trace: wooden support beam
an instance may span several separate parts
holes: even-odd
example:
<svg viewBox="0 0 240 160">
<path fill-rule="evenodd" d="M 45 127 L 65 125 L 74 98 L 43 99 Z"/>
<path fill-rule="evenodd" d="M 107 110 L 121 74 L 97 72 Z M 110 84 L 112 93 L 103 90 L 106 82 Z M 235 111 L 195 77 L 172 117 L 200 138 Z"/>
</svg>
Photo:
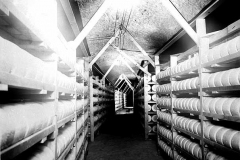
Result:
<svg viewBox="0 0 240 160">
<path fill-rule="evenodd" d="M 122 25 L 123 28 L 128 34 L 130 38 L 130 39 L 136 46 L 146 58 L 151 64 L 154 68 L 155 66 L 154 62 L 145 51 L 134 38 L 128 30 L 123 26 Z"/>
<path fill-rule="evenodd" d="M 188 23 L 184 18 L 174 6 L 170 1 L 171 0 L 162 0 L 163 5 L 164 5 L 171 14 L 175 19 L 182 27 L 192 39 L 197 45 L 198 43 L 198 36 L 197 34 Z"/>
<path fill-rule="evenodd" d="M 97 11 L 86 25 L 81 32 L 76 38 L 74 41 L 74 44 L 73 44 L 76 49 L 79 45 L 92 29 L 98 21 L 109 7 L 113 1 L 111 0 L 105 0 L 98 10 Z"/>
<path fill-rule="evenodd" d="M 90 66 L 94 64 L 98 59 L 98 58 L 102 57 L 101 56 L 106 50 L 114 41 L 116 38 L 116 36 L 117 38 L 120 32 L 119 30 L 118 30 L 115 35 L 115 36 L 111 38 L 101 50 L 94 58 L 90 63 Z"/>
<path fill-rule="evenodd" d="M 133 63 L 146 74 L 151 75 L 151 74 L 138 64 L 135 60 L 130 57 L 123 51 L 118 48 L 119 47 L 113 46 L 113 48 L 117 50 L 120 54 Z"/>
<path fill-rule="evenodd" d="M 116 87 L 124 80 L 122 79 L 114 86 Z"/>
<path fill-rule="evenodd" d="M 114 61 L 112 64 L 103 77 L 102 79 L 103 81 L 106 77 L 117 63 L 120 59 L 120 56 L 118 56 Z"/>
<path fill-rule="evenodd" d="M 124 59 L 122 56 L 121 58 L 120 58 L 122 62 L 126 65 L 137 78 L 139 78 L 139 76 L 137 74 L 132 68 Z"/>
<path fill-rule="evenodd" d="M 127 92 L 125 91 L 130 87 L 128 85 L 124 88 L 123 93 Z"/>
<path fill-rule="evenodd" d="M 119 90 L 122 88 L 125 83 L 123 81 L 123 83 L 119 88 Z M 125 82 L 126 82 L 126 81 L 125 80 Z"/>
</svg>

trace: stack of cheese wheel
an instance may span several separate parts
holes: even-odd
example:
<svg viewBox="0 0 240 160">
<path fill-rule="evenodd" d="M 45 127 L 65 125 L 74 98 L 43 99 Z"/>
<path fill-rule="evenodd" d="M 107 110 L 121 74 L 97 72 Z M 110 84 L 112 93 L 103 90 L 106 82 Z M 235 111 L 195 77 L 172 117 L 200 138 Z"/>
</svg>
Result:
<svg viewBox="0 0 240 160">
<path fill-rule="evenodd" d="M 53 86 L 55 79 L 55 71 L 49 66 L 46 63 L 30 54 L 13 43 L 0 37 L 0 44 L 4 44 L 5 45 L 1 45 L 0 64 L 0 71 L 6 73 L 14 75 L 20 77 L 30 79 L 36 81 L 40 83 L 45 83 Z"/>
<path fill-rule="evenodd" d="M 178 116 L 174 118 L 174 125 L 187 131 L 198 135 L 201 135 L 201 125 L 199 121 L 197 120 L 184 117 L 180 116 Z"/>
<path fill-rule="evenodd" d="M 76 104 L 76 111 L 83 110 L 84 99 L 79 99 L 81 100 L 77 99 Z"/>
<path fill-rule="evenodd" d="M 76 90 L 77 94 L 83 95 L 84 89 L 84 84 L 82 83 L 76 83 Z"/>
<path fill-rule="evenodd" d="M 220 126 L 209 124 L 204 130 L 204 137 L 220 144 L 235 150 L 238 151 L 240 151 L 240 131 L 235 130 L 221 126 Z"/>
<path fill-rule="evenodd" d="M 35 102 L 30 102 L 28 103 L 21 103 L 3 104 L 1 105 L 0 114 L 0 128 L 5 130 L 1 130 L 1 139 L 0 143 L 1 149 L 4 149 L 24 139 L 53 124 L 53 119 L 55 114 L 55 110 L 54 103 L 52 102 L 37 103 Z"/>
<path fill-rule="evenodd" d="M 157 74 L 157 77 L 156 75 L 157 80 L 164 78 L 171 75 L 171 68 L 167 68 L 166 70 L 161 72 Z M 154 82 L 154 81 L 153 80 L 153 82 Z"/>
<path fill-rule="evenodd" d="M 199 77 L 195 77 L 195 78 L 188 79 L 180 81 L 174 82 L 173 85 L 172 90 L 175 91 L 186 90 L 195 89 L 199 88 Z"/>
<path fill-rule="evenodd" d="M 191 58 L 184 61 L 173 67 L 172 68 L 172 74 L 176 74 L 184 71 L 190 69 L 199 65 L 199 58 L 198 54 L 195 54 L 194 57 Z"/>
<path fill-rule="evenodd" d="M 60 72 L 57 72 L 57 78 L 58 76 L 57 81 L 57 83 L 58 87 L 59 87 L 73 91 L 75 88 L 76 82 L 74 81 L 69 77 L 68 77 Z"/>
<path fill-rule="evenodd" d="M 240 41 L 240 37 L 238 37 L 240 36 L 236 37 L 226 42 L 214 47 L 211 49 L 210 50 L 207 54 L 203 55 L 203 63 L 209 62 L 220 58 L 225 57 L 232 54 L 236 53 L 240 51 L 240 44 L 239 46 Z"/>
<path fill-rule="evenodd" d="M 158 119 L 170 125 L 171 123 L 171 114 L 159 111 L 158 114 Z"/>
<path fill-rule="evenodd" d="M 152 82 L 156 82 L 156 75 L 152 75 L 151 80 Z"/>
<path fill-rule="evenodd" d="M 69 100 L 59 100 L 57 110 L 57 115 L 58 121 L 63 119 L 74 113 L 75 107 L 73 102 Z"/>
<path fill-rule="evenodd" d="M 204 79 L 203 84 L 203 88 L 218 87 L 228 86 L 232 86 L 239 85 L 240 83 L 240 68 L 234 68 L 229 70 L 218 72 L 211 74 L 207 74 L 203 77 Z"/>
<path fill-rule="evenodd" d="M 211 152 L 208 152 L 206 156 L 206 160 L 227 160 L 227 159 L 221 156 L 214 153 L 215 152 L 209 151 Z"/>
<path fill-rule="evenodd" d="M 203 111 L 209 113 L 222 115 L 229 116 L 234 116 L 239 117 L 240 115 L 240 98 L 211 98 L 205 97 L 203 103 Z"/>
<path fill-rule="evenodd" d="M 159 97 L 161 98 L 157 98 L 157 101 L 158 107 L 162 107 L 161 106 L 170 108 L 171 106 L 171 98 L 167 97 Z"/>
<path fill-rule="evenodd" d="M 196 111 L 200 111 L 200 99 L 196 98 L 177 98 L 173 100 L 173 108 L 181 109 L 186 110 Z"/>
<path fill-rule="evenodd" d="M 172 134 L 171 130 L 168 129 L 162 126 L 158 125 L 158 131 L 160 135 L 166 138 L 167 138 L 167 139 L 172 141 Z"/>
<path fill-rule="evenodd" d="M 168 156 L 172 158 L 173 158 L 173 154 L 171 153 L 173 153 L 171 147 L 169 147 L 166 143 L 159 139 L 158 138 L 158 143 L 159 147 L 163 149 L 165 153 L 167 153 Z"/>
<path fill-rule="evenodd" d="M 202 153 L 200 145 L 194 142 L 193 142 L 187 138 L 184 137 L 180 135 L 176 135 L 174 138 L 174 143 L 181 148 L 185 150 L 189 153 L 196 157 L 196 158 L 201 159 L 202 157 Z"/>
<path fill-rule="evenodd" d="M 84 116 L 83 115 L 81 116 L 77 119 L 77 131 L 81 129 L 80 128 L 83 126 L 84 120 Z"/>
<path fill-rule="evenodd" d="M 25 160 L 55 160 L 54 151 L 53 153 L 54 149 L 54 145 L 53 141 L 46 141 L 45 143 L 41 144 L 37 144 L 32 147 L 28 150 L 24 152 L 18 156 L 13 159 L 14 160 L 24 159 Z M 52 145 L 49 145 L 50 144 Z"/>
<path fill-rule="evenodd" d="M 175 151 L 174 150 L 174 154 L 175 160 L 187 160 L 184 158 Z"/>
<path fill-rule="evenodd" d="M 157 94 L 166 93 L 170 93 L 171 91 L 171 84 L 169 83 L 170 84 L 158 85 L 156 89 Z"/>
</svg>

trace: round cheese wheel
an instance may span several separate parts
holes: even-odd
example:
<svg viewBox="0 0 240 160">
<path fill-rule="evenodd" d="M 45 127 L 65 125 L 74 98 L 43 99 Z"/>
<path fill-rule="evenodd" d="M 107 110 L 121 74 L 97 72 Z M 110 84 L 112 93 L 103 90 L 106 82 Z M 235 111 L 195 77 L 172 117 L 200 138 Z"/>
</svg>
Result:
<svg viewBox="0 0 240 160">
<path fill-rule="evenodd" d="M 239 131 L 232 130 L 228 130 L 223 136 L 223 144 L 228 147 L 232 148 L 232 143 L 231 143 L 233 136 Z"/>
<path fill-rule="evenodd" d="M 222 127 L 217 133 L 216 137 L 217 143 L 221 144 L 222 146 L 223 144 L 223 138 L 225 134 L 225 133 L 229 131 L 229 129 Z"/>
<path fill-rule="evenodd" d="M 222 81 L 221 81 L 224 74 L 224 72 L 217 72 L 215 78 L 214 82 L 216 87 L 222 87 L 223 86 Z"/>
<path fill-rule="evenodd" d="M 232 116 L 236 116 L 239 117 L 240 115 L 240 98 L 236 98 L 232 103 L 230 107 L 230 111 Z"/>
<path fill-rule="evenodd" d="M 210 140 L 211 140 L 215 142 L 216 142 L 216 138 L 218 138 L 216 136 L 218 132 L 222 127 L 217 126 L 213 126 L 210 130 L 209 134 Z"/>
<path fill-rule="evenodd" d="M 225 114 L 223 112 L 223 106 L 226 101 L 228 101 L 228 98 L 221 98 L 216 102 L 215 106 L 215 110 L 217 114 L 221 115 Z"/>
<path fill-rule="evenodd" d="M 235 133 L 232 138 L 231 143 L 232 148 L 237 151 L 240 151 L 240 132 L 239 131 Z"/>
<path fill-rule="evenodd" d="M 232 72 L 228 71 L 224 71 L 224 73 L 222 77 L 221 76 L 221 81 L 224 87 L 225 86 L 230 86 L 231 85 L 230 82 L 230 78 L 229 80 L 230 74 Z"/>
<path fill-rule="evenodd" d="M 221 45 L 220 53 L 221 57 L 225 57 L 225 56 L 229 55 L 228 50 L 229 41 L 227 42 L 225 42 L 225 43 Z"/>
<path fill-rule="evenodd" d="M 213 98 L 210 103 L 209 105 L 209 109 L 210 113 L 216 114 L 216 112 L 215 108 L 219 106 L 216 106 L 216 103 L 222 98 Z"/>
<path fill-rule="evenodd" d="M 223 114 L 227 116 L 232 116 L 231 111 L 230 109 L 232 104 L 236 98 L 229 98 L 227 102 L 226 100 L 225 103 L 224 103 L 222 108 L 223 110 Z"/>
<path fill-rule="evenodd" d="M 237 69 L 233 69 L 229 70 L 230 74 L 229 72 L 229 81 L 231 86 L 238 85 L 240 84 L 239 79 L 238 81 L 239 72 L 240 74 L 240 70 L 238 67 Z"/>
<path fill-rule="evenodd" d="M 215 60 L 221 58 L 220 49 L 221 49 L 221 45 L 216 46 L 214 47 L 213 58 Z"/>
</svg>

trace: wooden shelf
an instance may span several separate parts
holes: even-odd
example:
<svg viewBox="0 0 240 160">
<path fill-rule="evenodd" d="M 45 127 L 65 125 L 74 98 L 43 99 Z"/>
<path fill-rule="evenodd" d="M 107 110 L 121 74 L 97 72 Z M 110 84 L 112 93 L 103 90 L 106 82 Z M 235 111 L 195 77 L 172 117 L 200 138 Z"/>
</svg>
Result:
<svg viewBox="0 0 240 160">
<path fill-rule="evenodd" d="M 149 101 L 146 103 L 154 103 L 155 105 L 156 101 Z"/>
<path fill-rule="evenodd" d="M 240 152 L 238 152 L 230 148 L 226 147 L 222 145 L 212 141 L 205 138 L 203 139 L 206 144 L 211 146 L 219 150 L 219 151 L 228 152 L 230 154 L 232 154 L 239 157 L 240 156 Z"/>
<path fill-rule="evenodd" d="M 175 144 L 174 143 L 174 147 L 179 150 L 181 151 L 179 152 L 183 152 L 183 154 L 187 155 L 190 159 L 199 160 L 199 159 L 195 157 L 195 156 L 188 152 L 184 149 Z"/>
<path fill-rule="evenodd" d="M 229 63 L 230 62 L 240 60 L 240 52 L 236 52 L 236 53 L 228 55 L 229 56 L 222 57 L 218 59 L 212 61 L 202 64 L 202 67 L 205 68 L 210 67 L 215 64 Z"/>
<path fill-rule="evenodd" d="M 157 105 L 158 108 L 160 109 L 164 109 L 171 110 L 171 106 L 169 107 Z"/>
<path fill-rule="evenodd" d="M 151 115 L 156 115 L 157 113 L 158 112 L 148 111 L 148 114 Z"/>
<path fill-rule="evenodd" d="M 162 124 L 164 124 L 167 128 L 168 126 L 168 128 L 172 126 L 172 124 L 169 124 L 165 122 L 158 119 L 157 122 L 157 123 Z"/>
<path fill-rule="evenodd" d="M 232 91 L 236 91 L 240 90 L 240 85 L 236 85 L 238 86 L 230 86 L 216 87 L 207 88 L 203 88 L 203 92 L 213 92 L 211 93 L 217 92 Z"/>
<path fill-rule="evenodd" d="M 168 76 L 163 78 L 157 79 L 158 84 L 159 83 L 164 82 L 169 82 L 170 80 L 170 76 Z"/>
<path fill-rule="evenodd" d="M 171 78 L 187 78 L 185 79 L 195 77 L 198 75 L 198 66 L 195 67 L 191 68 L 186 70 L 182 72 L 181 72 L 171 75 Z"/>
<path fill-rule="evenodd" d="M 68 116 L 63 119 L 59 120 L 57 123 L 57 127 L 59 128 L 64 125 L 70 121 L 75 118 L 75 114 L 74 113 Z"/>
<path fill-rule="evenodd" d="M 186 110 L 175 108 L 172 109 L 178 113 L 187 113 L 195 115 L 200 115 L 200 113 L 201 112 L 197 111 Z"/>
<path fill-rule="evenodd" d="M 156 134 L 158 134 L 160 139 L 165 141 L 169 144 L 172 145 L 173 143 L 173 141 L 164 136 L 159 133 Z"/>
<path fill-rule="evenodd" d="M 174 126 L 173 127 L 174 129 L 183 133 L 190 136 L 195 139 L 201 140 L 201 137 L 200 136 L 193 133 L 187 131 L 178 127 Z"/>
<path fill-rule="evenodd" d="M 149 94 L 156 94 L 156 91 L 151 91 L 149 92 L 147 93 Z"/>
<path fill-rule="evenodd" d="M 67 155 L 73 146 L 76 140 L 74 137 L 73 140 L 70 142 L 66 148 L 59 157 L 58 160 L 64 160 Z"/>
<path fill-rule="evenodd" d="M 189 94 L 198 93 L 199 91 L 199 89 L 191 89 L 189 90 L 184 90 L 176 91 L 172 91 L 172 94 Z"/>
<path fill-rule="evenodd" d="M 11 159 L 15 157 L 21 153 L 28 149 L 41 140 L 45 138 L 49 135 L 54 132 L 55 128 L 53 125 L 52 125 L 28 137 L 13 145 L 1 151 L 1 155 L 0 155 L 2 159 Z"/>
<path fill-rule="evenodd" d="M 9 86 L 9 87 L 21 89 L 25 89 L 40 90 L 53 91 L 55 90 L 55 86 L 51 84 L 48 84 L 40 82 L 35 80 L 29 79 L 22 77 L 17 76 L 12 74 L 0 71 L 0 78 L 1 84 L 5 84 Z"/>
<path fill-rule="evenodd" d="M 157 83 L 155 82 L 148 82 L 148 85 L 157 85 Z"/>
<path fill-rule="evenodd" d="M 229 121 L 236 122 L 240 123 L 240 117 L 232 116 L 228 116 L 216 114 L 209 113 L 203 112 L 203 116 L 210 118 L 216 119 Z"/>
</svg>

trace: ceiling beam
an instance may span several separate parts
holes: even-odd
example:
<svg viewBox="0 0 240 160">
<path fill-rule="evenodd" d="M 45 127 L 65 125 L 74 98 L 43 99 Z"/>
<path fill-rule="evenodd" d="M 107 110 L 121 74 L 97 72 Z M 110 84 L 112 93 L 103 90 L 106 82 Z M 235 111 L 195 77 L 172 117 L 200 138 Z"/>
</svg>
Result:
<svg viewBox="0 0 240 160">
<path fill-rule="evenodd" d="M 124 88 L 123 93 L 127 92 L 125 91 L 130 87 L 128 85 Z"/>
<path fill-rule="evenodd" d="M 198 43 L 198 36 L 197 34 L 188 23 L 184 18 L 174 6 L 170 1 L 171 0 L 162 0 L 162 3 L 167 9 L 175 19 L 182 27 L 192 39 L 197 45 Z"/>
<path fill-rule="evenodd" d="M 114 61 L 112 64 L 103 77 L 102 79 L 103 81 L 106 77 L 117 63 L 120 59 L 120 56 L 118 56 Z"/>
<path fill-rule="evenodd" d="M 208 16 L 210 14 L 217 8 L 219 7 L 217 6 L 220 6 L 223 1 L 226 1 L 224 0 L 214 0 L 216 1 L 211 1 L 208 5 L 204 7 L 205 8 L 191 20 L 189 24 L 191 25 L 191 27 L 197 26 L 196 25 L 196 19 L 199 18 L 204 18 Z M 182 29 L 174 35 L 162 48 L 155 53 L 155 55 L 159 55 L 163 53 L 165 51 L 178 40 L 184 35 L 186 34 L 185 30 L 183 29 Z"/>
<path fill-rule="evenodd" d="M 92 66 L 98 59 L 98 57 L 99 59 L 102 55 L 106 50 L 114 41 L 116 38 L 116 36 L 117 38 L 120 32 L 119 29 L 115 34 L 115 36 L 111 38 L 101 50 L 94 58 L 90 63 L 89 65 Z"/>
<path fill-rule="evenodd" d="M 120 84 L 122 84 L 120 83 L 124 80 L 123 79 L 119 79 L 121 80 L 114 86 L 116 87 Z"/>
<path fill-rule="evenodd" d="M 136 77 L 139 78 L 139 76 L 137 74 L 132 68 L 124 59 L 125 58 L 120 57 L 121 61 L 125 64 Z"/>
<path fill-rule="evenodd" d="M 112 1 L 113 0 L 105 0 L 98 10 L 97 11 L 86 25 L 78 36 L 75 38 L 73 46 L 74 46 L 76 49 L 79 45 L 83 40 L 89 33 L 98 21 L 109 7 L 111 5 Z"/>
<path fill-rule="evenodd" d="M 154 62 L 151 58 L 150 56 L 149 58 L 149 56 L 145 51 L 134 38 L 128 30 L 123 26 L 122 27 L 128 34 L 130 38 L 130 39 L 136 46 L 146 58 L 152 65 L 154 68 L 155 66 Z"/>
<path fill-rule="evenodd" d="M 115 49 L 124 57 L 130 61 L 134 64 L 146 74 L 151 75 L 151 74 L 138 64 L 135 60 L 128 56 L 125 52 L 121 50 L 117 47 L 113 45 L 112 45 L 114 49 Z"/>
<path fill-rule="evenodd" d="M 129 87 L 133 90 L 133 87 L 132 86 L 128 81 L 127 77 L 125 76 L 124 78 Z"/>
<path fill-rule="evenodd" d="M 120 90 L 125 83 L 127 81 L 124 81 L 122 85 L 118 88 Z"/>
</svg>

